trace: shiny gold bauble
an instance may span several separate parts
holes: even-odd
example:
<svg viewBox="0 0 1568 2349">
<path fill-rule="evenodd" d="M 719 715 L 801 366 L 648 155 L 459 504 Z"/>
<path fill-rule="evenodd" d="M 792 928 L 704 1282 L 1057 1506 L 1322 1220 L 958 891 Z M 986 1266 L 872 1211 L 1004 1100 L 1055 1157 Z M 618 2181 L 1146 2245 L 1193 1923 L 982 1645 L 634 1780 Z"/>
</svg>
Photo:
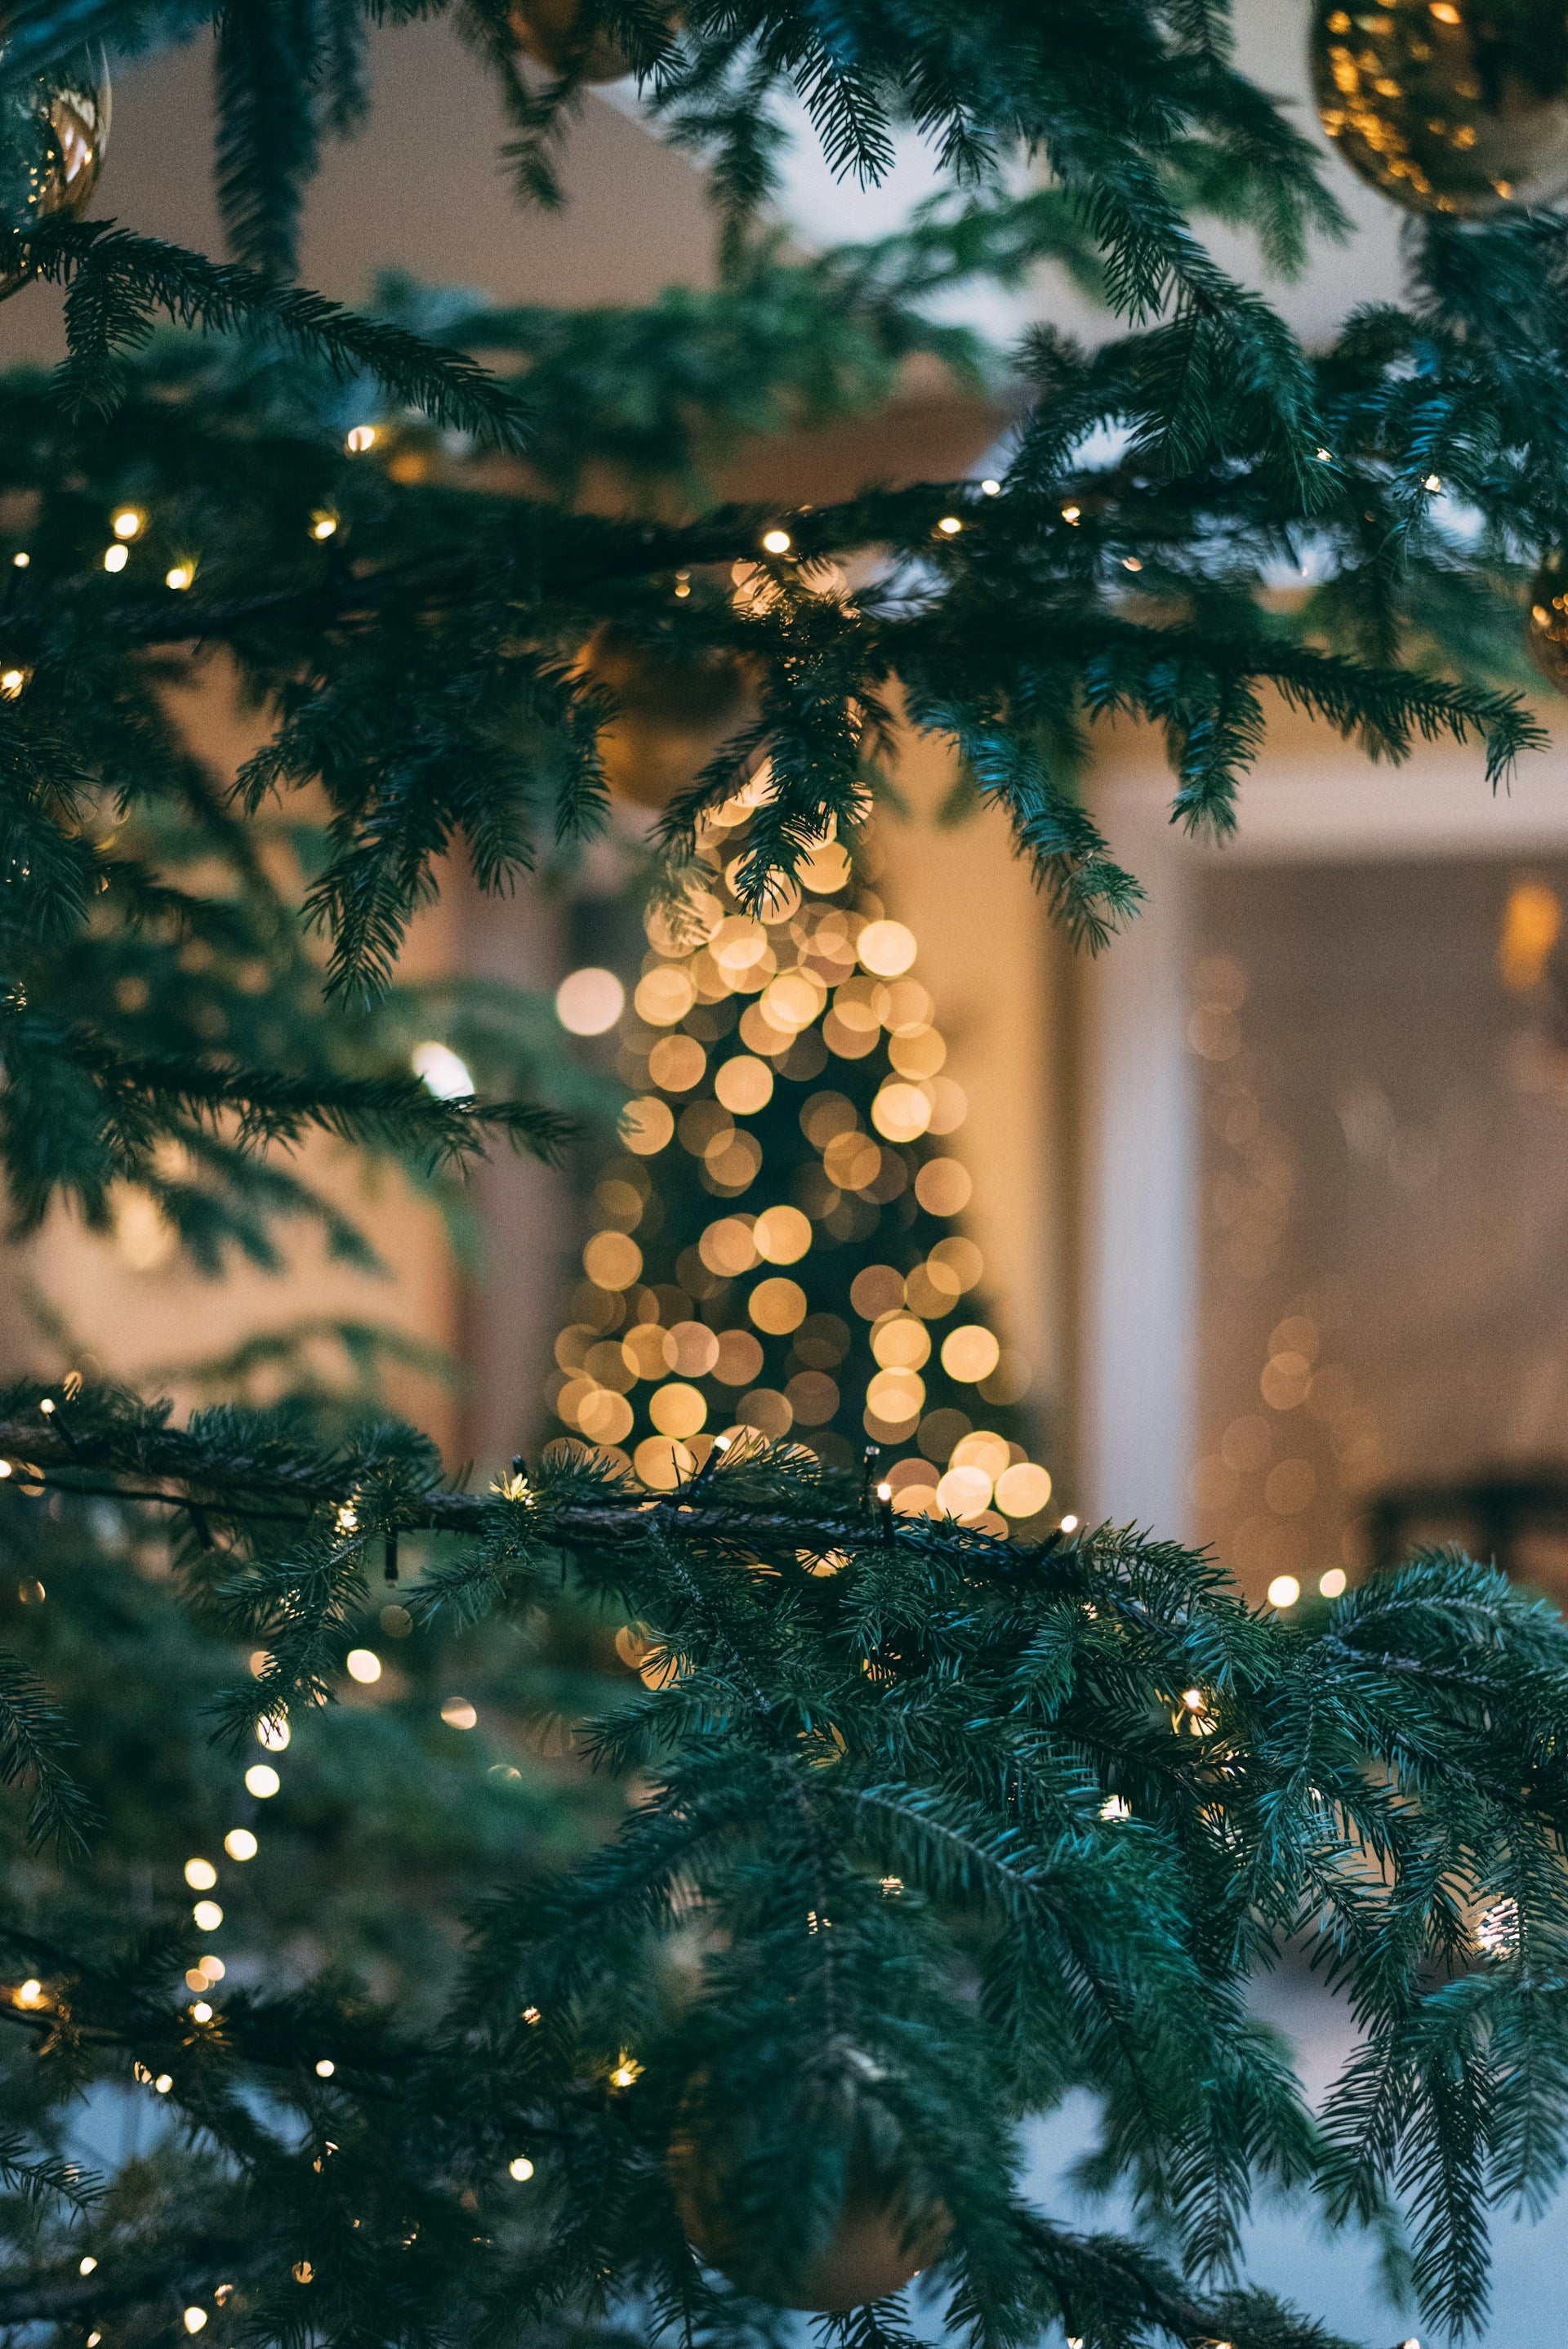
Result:
<svg viewBox="0 0 1568 2349">
<path fill-rule="evenodd" d="M 664 652 L 607 626 L 599 630 L 579 655 L 576 668 L 607 688 L 616 704 L 616 715 L 599 732 L 598 746 L 609 787 L 616 796 L 646 809 L 662 810 L 692 783 L 727 740 L 744 724 L 753 707 L 744 669 L 735 657 L 721 654 L 700 657 Z"/>
<path fill-rule="evenodd" d="M 699 2112 L 688 2105 L 669 2151 L 669 2171 L 681 2222 L 693 2249 L 745 2292 L 781 2307 L 836 2314 L 898 2292 L 939 2254 L 951 2230 L 951 2216 L 939 2201 L 911 2202 L 907 2189 L 894 2171 L 874 2158 L 861 2132 L 853 2134 L 845 2165 L 845 2185 L 838 2217 L 825 2240 L 819 2218 L 787 2175 L 780 2178 L 778 2191 L 785 2223 L 779 2231 L 794 2251 L 787 2264 L 748 2242 L 736 2221 L 731 2187 L 733 2152 L 707 2141 Z"/>
<path fill-rule="evenodd" d="M 1568 693 L 1568 555 L 1557 551 L 1544 556 L 1532 586 L 1525 639 L 1532 658 L 1546 680 L 1560 692 Z"/>
<path fill-rule="evenodd" d="M 52 217 L 80 214 L 89 199 L 100 170 L 109 129 L 111 95 L 103 51 L 95 46 L 79 49 L 61 63 L 0 93 L 0 223 L 26 231 Z M 0 274 L 0 300 L 19 289 L 29 274 L 24 270 Z"/>
<path fill-rule="evenodd" d="M 1420 213 L 1481 218 L 1511 205 L 1550 205 L 1568 192 L 1568 15 L 1560 0 L 1392 0 L 1384 6 L 1350 6 L 1317 0 L 1310 51 L 1315 96 L 1324 129 L 1358 174 L 1402 206 Z"/>
<path fill-rule="evenodd" d="M 618 43 L 596 30 L 585 36 L 582 28 L 583 0 L 513 0 L 509 14 L 510 29 L 520 50 L 559 77 L 571 73 L 588 84 L 604 84 L 623 78 L 633 69 Z"/>
</svg>

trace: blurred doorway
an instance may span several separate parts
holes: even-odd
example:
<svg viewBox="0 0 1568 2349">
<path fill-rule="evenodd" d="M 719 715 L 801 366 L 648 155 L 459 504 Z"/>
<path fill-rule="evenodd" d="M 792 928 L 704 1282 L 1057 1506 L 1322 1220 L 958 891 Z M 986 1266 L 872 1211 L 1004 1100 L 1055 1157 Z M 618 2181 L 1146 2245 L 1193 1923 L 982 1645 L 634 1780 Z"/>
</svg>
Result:
<svg viewBox="0 0 1568 2349">
<path fill-rule="evenodd" d="M 1199 1331 L 1194 1460 L 1188 1478 L 1193 1528 L 1254 1593 L 1277 1578 L 1358 1571 L 1427 1540 L 1459 1540 L 1563 1591 L 1568 1578 L 1568 857 L 1206 867 L 1194 894 L 1188 1035 L 1198 1089 Z"/>
</svg>

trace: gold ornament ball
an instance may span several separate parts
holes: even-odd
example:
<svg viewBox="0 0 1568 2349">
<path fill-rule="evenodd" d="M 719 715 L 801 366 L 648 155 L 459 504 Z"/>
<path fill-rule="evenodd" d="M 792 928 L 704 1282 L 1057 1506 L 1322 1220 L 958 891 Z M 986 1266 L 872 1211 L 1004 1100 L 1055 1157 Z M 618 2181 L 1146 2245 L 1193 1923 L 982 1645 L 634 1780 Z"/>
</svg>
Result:
<svg viewBox="0 0 1568 2349">
<path fill-rule="evenodd" d="M 1532 659 L 1547 681 L 1560 692 L 1568 693 L 1568 555 L 1556 551 L 1544 556 L 1532 583 L 1526 640 Z"/>
<path fill-rule="evenodd" d="M 1313 21 L 1311 60 L 1316 102 L 1324 129 L 1358 174 L 1397 202 L 1418 213 L 1482 219 L 1511 204 L 1524 207 L 1552 204 L 1568 191 L 1568 15 L 1555 0 L 1389 0 L 1389 5 L 1346 7 L 1333 0 L 1318 0 Z"/>
<path fill-rule="evenodd" d="M 590 85 L 601 85 L 624 78 L 632 69 L 619 44 L 597 30 L 583 36 L 583 0 L 514 0 L 509 13 L 510 28 L 519 49 L 559 77 L 571 73 Z"/>
<path fill-rule="evenodd" d="M 706 765 L 753 712 L 754 706 L 740 662 L 726 655 L 696 656 L 660 649 L 605 625 L 579 653 L 576 668 L 607 688 L 616 704 L 616 715 L 599 731 L 598 747 L 606 780 L 614 795 L 645 809 L 659 811 L 695 781 Z"/>
<path fill-rule="evenodd" d="M 0 95 L 0 222 L 23 231 L 58 215 L 78 215 L 88 202 L 99 173 L 109 131 L 110 90 L 104 52 L 95 46 L 79 49 L 68 58 Z M 0 272 L 0 300 L 15 292 L 27 280 L 28 271 Z"/>
<path fill-rule="evenodd" d="M 855 2132 L 846 2164 L 844 2194 L 832 2231 L 815 2250 L 783 2265 L 747 2240 L 735 2218 L 731 2160 L 704 2141 L 699 2116 L 688 2108 L 669 2150 L 669 2171 L 681 2222 L 693 2249 L 738 2288 L 774 2305 L 820 2313 L 840 2313 L 898 2292 L 939 2254 L 952 2228 L 951 2216 L 938 2200 L 912 2204 L 901 2180 L 872 2156 L 861 2132 Z M 802 2200 L 799 2209 L 785 2209 L 785 2239 L 800 2247 L 820 2231 L 816 2214 Z M 779 2199 L 788 2206 L 794 2198 L 790 2178 L 779 2181 Z"/>
</svg>

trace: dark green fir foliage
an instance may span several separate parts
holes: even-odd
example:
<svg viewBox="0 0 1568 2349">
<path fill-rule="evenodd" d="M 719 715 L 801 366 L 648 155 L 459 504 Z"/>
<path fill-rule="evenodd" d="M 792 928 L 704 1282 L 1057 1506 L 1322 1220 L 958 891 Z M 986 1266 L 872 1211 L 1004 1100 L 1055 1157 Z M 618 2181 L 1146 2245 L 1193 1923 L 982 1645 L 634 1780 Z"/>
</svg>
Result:
<svg viewBox="0 0 1568 2349">
<path fill-rule="evenodd" d="M 714 1451 L 663 1494 L 564 1444 L 497 1494 L 454 1489 L 424 1438 L 333 1405 L 170 1420 L 130 1398 L 61 1385 L 0 1399 L 5 1586 L 3 2328 L 51 2349 L 261 2344 L 768 2341 L 779 2320 L 695 2263 L 675 2207 L 677 2144 L 721 2180 L 749 2277 L 784 2293 L 865 2161 L 951 2232 L 928 2280 L 955 2332 L 1001 2349 L 1055 2327 L 1095 2348 L 1330 2349 L 1323 2333 L 1233 2279 L 1235 2234 L 1253 2192 L 1278 2182 L 1408 2239 L 1422 2306 L 1458 2327 L 1484 2311 L 1487 2209 L 1556 2185 L 1567 2109 L 1563 1624 L 1462 1559 L 1429 1557 L 1299 1627 L 1248 1616 L 1204 1562 L 1130 1532 L 1032 1541 L 896 1509 L 800 1442 Z M 368 28 L 411 7 L 242 0 L 218 15 L 221 188 L 234 261 L 61 216 L 4 224 L 0 266 L 64 286 L 70 356 L 59 376 L 0 379 L 1 1158 L 24 1226 L 62 1198 L 97 1222 L 139 1191 L 210 1267 L 235 1245 L 265 1260 L 280 1213 L 329 1214 L 279 1152 L 316 1129 L 439 1171 L 500 1136 L 548 1150 L 577 1095 L 536 1009 L 504 991 L 400 989 L 399 943 L 455 851 L 494 889 L 603 827 L 608 666 L 707 661 L 735 688 L 735 732 L 661 823 L 663 920 L 675 919 L 715 814 L 770 762 L 727 883 L 744 926 L 858 833 L 892 753 L 893 709 L 958 751 L 965 794 L 1006 821 L 1055 916 L 1096 947 L 1137 908 L 1076 783 L 1098 717 L 1140 715 L 1165 730 L 1181 823 L 1223 833 L 1274 692 L 1386 759 L 1437 735 L 1477 740 L 1494 780 L 1540 735 L 1498 678 L 1520 574 L 1568 534 L 1568 274 L 1555 216 L 1417 231 L 1404 303 L 1359 311 L 1315 357 L 1203 248 L 1202 218 L 1246 219 L 1276 265 L 1337 224 L 1310 144 L 1235 67 L 1217 6 L 696 0 L 587 8 L 580 30 L 617 38 L 665 124 L 711 161 L 725 221 L 714 294 L 567 319 L 400 286 L 360 317 L 288 283 L 300 201 L 320 142 L 360 116 Z M 996 381 L 985 354 L 922 315 L 931 292 L 1060 257 L 1117 313 L 1096 350 L 1042 332 L 1016 360 L 1016 443 L 995 483 L 924 483 L 789 512 L 713 505 L 706 481 L 748 433 L 872 408 L 915 349 Z M 837 168 L 876 177 L 903 127 L 931 135 L 954 184 L 907 236 L 796 265 L 753 226 L 793 92 Z M 1074 2237 L 1019 2199 L 1018 2131 L 1078 2087 L 1099 2096 L 1105 2178 L 1133 2190 L 1138 2235 Z M 1365 2040 L 1317 2121 L 1244 2005 L 1246 1978 L 1294 1943 L 1356 2007 Z M 90 38 L 131 50 L 212 23 L 196 0 L 12 0 L 0 73 L 14 92 Z M 546 201 L 578 89 L 523 69 L 506 0 L 453 8 L 501 79 L 521 185 Z M 209 770 L 174 718 L 187 688 L 251 710 L 256 747 L 236 780 Z M 611 1772 L 601 1801 L 521 1733 L 561 1718 Z M 189 1857 L 218 1870 L 222 1977 L 179 1875 Z M 474 1089 L 415 1081 L 417 1043 L 443 1042 Z M 904 2338 L 888 2305 L 837 2325 L 855 2349 Z M 258 1370 L 240 1334 L 211 1378 L 239 1390 Z M 618 512 L 579 506 L 589 473 L 620 484 Z M 458 1984 L 459 1916 L 489 1884 Z M 1024 204 L 1006 192 L 1022 160 L 1052 175 Z M 811 1302 L 855 1330 L 853 1289 Z M 668 1238 L 699 1199 L 672 1185 Z"/>
<path fill-rule="evenodd" d="M 0 1811 L 11 1921 L 36 1935 L 76 1937 L 85 1948 L 150 1933 L 167 1966 L 219 1959 L 211 1978 L 230 1987 L 350 1972 L 416 2010 L 438 2002 L 458 1957 L 463 1909 L 494 1879 L 573 1848 L 614 1816 L 613 1785 L 584 1793 L 536 1757 L 566 1750 L 561 1719 L 592 1702 L 621 1669 L 589 1618 L 521 1616 L 495 1640 L 414 1622 L 402 1585 L 420 1562 L 418 1540 L 387 1584 L 380 1546 L 361 1588 L 334 1613 L 340 1655 L 355 1642 L 381 1667 L 373 1682 L 343 1682 L 354 1705 L 295 1711 L 288 1738 L 213 1740 L 218 1715 L 253 1707 L 271 1651 L 236 1635 L 222 1598 L 225 1554 L 211 1516 L 198 1506 L 177 1519 L 106 1497 L 47 1491 L 18 1456 L 0 1521 L 0 1644 L 6 1677 L 0 1706 L 0 1766 L 19 1792 Z M 263 1423 L 212 1414 L 206 1440 L 253 1439 Z M 305 1413 L 290 1406 L 266 1422 L 269 1449 L 293 1425 L 304 1433 Z M 217 1899 L 222 1922 L 203 1931 L 190 1917 L 195 1895 Z M 331 1412 L 312 1399 L 310 1441 Z M 428 1475 L 430 1454 L 415 1447 L 416 1475 Z"/>
<path fill-rule="evenodd" d="M 1124 1532 L 1028 1543 L 884 1510 L 803 1449 L 737 1447 L 662 1499 L 566 1446 L 490 1495 L 451 1492 L 418 1441 L 394 1427 L 339 1450 L 297 1440 L 285 1423 L 213 1414 L 184 1430 L 107 1390 L 42 1398 L 36 1387 L 4 1398 L 7 1539 L 62 1544 L 90 1492 L 144 1545 L 156 1514 L 175 1526 L 175 1588 L 232 1641 L 271 1640 L 272 1670 L 231 1682 L 234 1734 L 263 1711 L 300 1740 L 296 1867 L 312 1865 L 310 1790 L 339 1736 L 311 1700 L 337 1690 L 389 1526 L 425 1564 L 399 1588 L 420 1642 L 583 1609 L 641 1626 L 656 1665 L 583 1730 L 603 1764 L 635 1775 L 636 1805 L 593 1857 L 554 1874 L 532 1859 L 479 1914 L 466 1973 L 439 2013 L 410 1992 L 377 2002 L 340 1978 L 222 1980 L 194 2002 L 177 1971 L 193 1947 L 161 1885 L 142 1925 L 88 1907 L 5 1917 L 13 2104 L 45 2158 L 76 2094 L 139 2102 L 159 2135 L 100 2201 L 15 2204 L 0 2320 L 54 2320 L 54 2339 L 173 2340 L 181 2305 L 205 2309 L 215 2341 L 609 2338 L 634 2306 L 643 2339 L 768 2337 L 769 2313 L 693 2261 L 674 2205 L 672 2144 L 722 2165 L 749 2276 L 779 2293 L 832 2226 L 851 2145 L 872 2146 L 913 2210 L 941 2207 L 953 2229 L 923 2286 L 978 2341 L 1026 2341 L 1051 2323 L 1103 2348 L 1229 2338 L 1241 2349 L 1329 2349 L 1311 2323 L 1225 2281 L 1252 2195 L 1271 2181 L 1381 2225 L 1402 2204 L 1428 2314 L 1461 2326 L 1485 2307 L 1484 2205 L 1551 2187 L 1565 2128 L 1561 1736 L 1568 1640 L 1558 1616 L 1484 1570 L 1438 1554 L 1349 1595 L 1312 1631 L 1244 1609 L 1204 1561 Z M 1073 2235 L 1019 2199 L 1019 2127 L 1078 2086 L 1101 2100 L 1100 2177 L 1123 2180 L 1169 2247 Z M 1243 1990 L 1289 1942 L 1357 2010 L 1366 2036 L 1315 2122 Z M 154 1618 L 192 1685 L 222 1678 L 221 1651 L 178 1624 L 163 1585 L 131 1568 L 106 1642 Z M 216 1835 L 242 1747 L 170 1791 L 187 1840 Z M 57 1760 L 112 1806 L 89 1709 Z M 891 2305 L 837 2323 L 846 2343 L 903 2338 Z M 89 1579 L 83 1624 L 113 1595 Z"/>
<path fill-rule="evenodd" d="M 617 1073 L 634 1089 L 618 1150 L 597 1165 L 583 1259 L 548 1389 L 560 1423 L 661 1488 L 691 1473 L 720 1433 L 793 1437 L 842 1469 L 860 1464 L 869 1441 L 901 1509 L 936 1506 L 937 1479 L 952 1465 L 969 1474 L 943 1491 L 954 1514 L 977 1519 L 1006 1470 L 1028 1464 L 1030 1364 L 1001 1347 L 976 1297 L 985 1262 L 962 1226 L 971 1179 L 949 1142 L 966 1114 L 910 931 L 894 922 L 841 849 L 830 843 L 759 921 L 743 916 L 724 876 L 744 854 L 759 791 L 755 784 L 723 810 L 707 842 L 707 872 L 679 920 L 651 914 L 648 947 L 615 1032 Z M 1035 1463 L 1002 1486 L 1002 1505 L 1017 1519 L 1035 1518 L 1051 1496 L 1049 1476 Z"/>
</svg>

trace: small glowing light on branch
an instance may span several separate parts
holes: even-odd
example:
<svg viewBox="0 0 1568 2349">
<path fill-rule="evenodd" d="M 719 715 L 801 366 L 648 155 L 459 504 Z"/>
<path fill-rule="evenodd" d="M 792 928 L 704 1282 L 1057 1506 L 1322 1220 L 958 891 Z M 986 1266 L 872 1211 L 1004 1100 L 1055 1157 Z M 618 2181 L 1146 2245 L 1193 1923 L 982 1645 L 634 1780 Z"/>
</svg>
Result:
<svg viewBox="0 0 1568 2349">
<path fill-rule="evenodd" d="M 313 513 L 310 528 L 312 536 L 318 541 L 325 541 L 335 534 L 338 527 L 338 517 L 335 514 L 325 511 Z"/>
<path fill-rule="evenodd" d="M 202 1857 L 192 1857 L 184 1865 L 184 1878 L 191 1889 L 203 1891 L 211 1889 L 217 1883 L 217 1869 L 211 1862 Z"/>
<path fill-rule="evenodd" d="M 1347 1578 L 1345 1569 L 1335 1568 L 1327 1570 L 1320 1578 L 1318 1587 L 1322 1596 L 1331 1599 L 1336 1599 L 1344 1593 L 1346 1588 Z"/>
<path fill-rule="evenodd" d="M 1103 1820 L 1113 1823 L 1126 1821 L 1131 1815 L 1130 1806 L 1126 1799 L 1119 1795 L 1110 1795 L 1104 1800 L 1099 1808 L 1099 1816 Z"/>
<path fill-rule="evenodd" d="M 229 1831 L 224 1837 L 224 1847 L 229 1857 L 237 1861 L 249 1861 L 255 1857 L 258 1847 L 256 1837 L 249 1828 L 238 1827 Z"/>
<path fill-rule="evenodd" d="M 41 1400 L 38 1407 L 42 1414 L 46 1416 L 52 1416 L 56 1409 L 56 1405 L 52 1398 L 46 1397 Z"/>
<path fill-rule="evenodd" d="M 78 2264 L 78 2273 L 84 2276 L 89 2275 L 96 2271 L 98 2263 L 95 2257 L 89 2255 L 83 2258 Z"/>
<path fill-rule="evenodd" d="M 288 1723 L 283 1717 L 268 1715 L 258 1722 L 255 1732 L 257 1742 L 269 1751 L 279 1752 L 285 1750 L 290 1743 L 291 1733 Z"/>
<path fill-rule="evenodd" d="M 222 1925 L 224 1913 L 220 1904 L 211 1900 L 202 1900 L 193 1904 L 192 1914 L 193 1920 L 198 1929 L 204 1933 L 215 1931 Z"/>
<path fill-rule="evenodd" d="M 883 1481 L 877 1485 L 876 1491 L 879 1501 L 886 1502 L 891 1501 L 892 1495 L 892 1488 L 890 1483 Z"/>
<path fill-rule="evenodd" d="M 156 2094 L 166 2095 L 171 2091 L 173 2084 L 171 2075 L 162 2072 L 152 2082 Z"/>
<path fill-rule="evenodd" d="M 346 1661 L 348 1674 L 357 1682 L 367 1685 L 376 1683 L 382 1676 L 382 1661 L 375 1651 L 363 1648 L 356 1648 L 348 1652 Z"/>
<path fill-rule="evenodd" d="M 1327 448 L 1320 447 L 1315 450 L 1315 460 L 1319 462 L 1332 462 L 1332 453 Z"/>
<path fill-rule="evenodd" d="M 14 700 L 19 698 L 27 681 L 28 673 L 25 668 L 11 667 L 0 672 L 0 698 Z"/>
<path fill-rule="evenodd" d="M 1183 1692 L 1182 1703 L 1191 1712 L 1197 1713 L 1204 1710 L 1206 1702 L 1203 1692 L 1201 1689 L 1190 1688 Z"/>
<path fill-rule="evenodd" d="M 250 1766 L 244 1774 L 244 1782 L 248 1792 L 256 1799 L 269 1799 L 277 1795 L 281 1788 L 281 1779 L 277 1771 L 268 1764 L 260 1764 Z"/>
<path fill-rule="evenodd" d="M 447 1725 L 467 1732 L 474 1728 L 478 1722 L 477 1710 L 469 1701 L 460 1696 L 453 1696 L 445 1701 L 441 1707 L 441 1719 Z"/>
<path fill-rule="evenodd" d="M 521 2019 L 531 2027 L 538 2024 L 542 2019 L 542 2011 L 531 2005 L 521 2010 Z"/>
<path fill-rule="evenodd" d="M 209 2315 L 206 2310 L 199 2306 L 192 2305 L 186 2308 L 183 2313 L 183 2323 L 188 2333 L 194 2334 L 199 2333 L 208 2324 Z"/>
<path fill-rule="evenodd" d="M 24 2006 L 33 2006 L 41 2002 L 43 1996 L 43 1987 L 41 1982 L 36 1978 L 29 1978 L 21 1984 L 15 1995 L 16 2004 Z"/>
<path fill-rule="evenodd" d="M 116 538 L 122 541 L 131 541 L 138 537 L 144 526 L 145 517 L 138 509 L 127 507 L 117 512 L 112 520 L 112 527 Z"/>
<path fill-rule="evenodd" d="M 629 2089 L 641 2075 L 644 2068 L 626 2050 L 622 2049 L 616 2067 L 610 2075 L 612 2086 L 619 2090 Z"/>
<path fill-rule="evenodd" d="M 1060 1522 L 1060 1530 L 1064 1533 L 1069 1534 L 1077 1530 L 1079 1521 L 1076 1515 L 1068 1515 L 1063 1516 Z"/>
<path fill-rule="evenodd" d="M 456 1052 L 439 1041 L 428 1040 L 417 1045 L 410 1057 L 412 1069 L 436 1098 L 447 1101 L 472 1098 L 474 1093 L 473 1079 L 466 1064 Z"/>
<path fill-rule="evenodd" d="M 129 548 L 123 543 L 116 542 L 105 550 L 102 560 L 102 566 L 106 573 L 117 574 L 124 570 L 129 561 Z"/>
<path fill-rule="evenodd" d="M 1280 1610 L 1295 1606 L 1300 1597 L 1300 1585 L 1296 1577 L 1287 1574 L 1275 1577 L 1268 1586 L 1267 1597 L 1270 1604 Z"/>
<path fill-rule="evenodd" d="M 1423 486 L 1429 492 L 1436 493 L 1441 491 L 1443 485 L 1440 476 L 1434 472 L 1426 476 Z"/>
<path fill-rule="evenodd" d="M 1061 508 L 1062 519 L 1071 526 L 1077 527 L 1081 518 L 1081 509 L 1077 503 L 1070 503 Z"/>
<path fill-rule="evenodd" d="M 25 551 L 19 551 L 13 555 L 12 561 L 15 568 L 23 569 L 29 567 L 31 559 L 30 554 Z"/>
<path fill-rule="evenodd" d="M 781 555 L 789 552 L 792 543 L 790 534 L 780 528 L 774 528 L 764 533 L 761 542 L 763 550 L 771 554 Z"/>
<path fill-rule="evenodd" d="M 1143 567 L 1141 560 L 1133 556 L 1129 556 L 1122 559 L 1124 568 L 1130 572 L 1136 573 L 1140 572 Z"/>
<path fill-rule="evenodd" d="M 213 2011 L 211 2005 L 204 2001 L 198 2001 L 190 2008 L 192 2018 L 197 2023 L 206 2023 L 212 2019 Z"/>
<path fill-rule="evenodd" d="M 995 496 L 1001 494 L 1002 485 L 999 480 L 988 478 L 981 481 L 980 487 L 982 494 L 988 496 Z"/>
<path fill-rule="evenodd" d="M 324 2079 L 334 2076 L 335 2070 L 335 2064 L 332 2059 L 323 2058 L 315 2062 L 315 2069 L 316 2075 Z"/>
<path fill-rule="evenodd" d="M 182 563 L 172 565 L 166 574 L 166 585 L 170 590 L 184 591 L 191 585 L 194 576 L 194 565 L 190 563 Z"/>
<path fill-rule="evenodd" d="M 963 531 L 964 523 L 959 516 L 948 515 L 941 518 L 936 525 L 938 532 L 946 536 L 954 536 Z"/>
<path fill-rule="evenodd" d="M 508 2165 L 510 2178 L 518 2182 L 525 2182 L 534 2176 L 534 2164 L 527 2157 L 520 2156 L 511 2160 Z"/>
<path fill-rule="evenodd" d="M 364 453 L 373 448 L 377 439 L 377 429 L 372 424 L 360 424 L 351 429 L 346 437 L 345 446 L 347 452 L 355 454 Z"/>
</svg>

